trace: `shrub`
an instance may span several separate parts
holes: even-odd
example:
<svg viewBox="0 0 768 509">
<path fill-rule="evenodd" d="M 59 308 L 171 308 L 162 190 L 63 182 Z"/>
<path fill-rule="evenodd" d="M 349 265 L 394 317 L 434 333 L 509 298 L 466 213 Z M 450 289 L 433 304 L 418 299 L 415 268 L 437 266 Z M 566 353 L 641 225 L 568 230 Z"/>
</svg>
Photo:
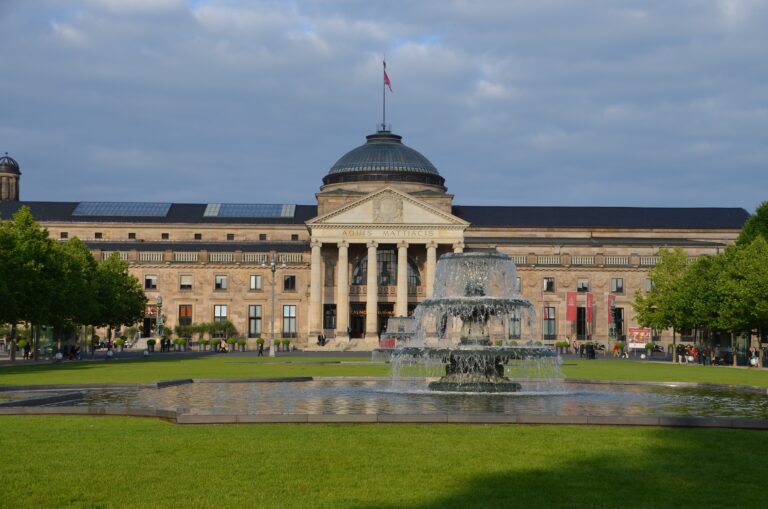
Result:
<svg viewBox="0 0 768 509">
<path fill-rule="evenodd" d="M 237 340 L 237 345 L 240 346 L 245 346 L 247 343 L 246 339 L 242 338 Z"/>
<path fill-rule="evenodd" d="M 544 344 L 540 341 L 536 341 L 535 344 L 535 346 L 541 346 Z"/>
<path fill-rule="evenodd" d="M 186 344 L 186 340 L 182 338 L 177 338 L 173 340 L 173 344 L 181 346 Z"/>
<path fill-rule="evenodd" d="M 148 339 L 147 341 L 147 345 L 150 346 L 154 346 L 156 344 L 156 340 L 154 339 Z"/>
<path fill-rule="evenodd" d="M 22 339 L 16 343 L 18 348 L 23 349 L 28 343 L 26 340 Z"/>
<path fill-rule="evenodd" d="M 265 343 L 265 339 L 263 338 L 258 338 L 256 341 L 257 344 L 261 345 Z"/>
<path fill-rule="evenodd" d="M 232 345 L 235 344 L 236 341 L 235 338 L 230 337 L 230 338 L 227 339 L 226 342 L 228 345 Z"/>
<path fill-rule="evenodd" d="M 115 345 L 120 346 L 124 346 L 126 342 L 126 340 L 124 337 L 120 337 L 115 341 Z"/>
<path fill-rule="evenodd" d="M 509 341 L 509 345 L 512 346 L 518 346 L 518 341 L 514 340 L 510 340 L 512 341 Z"/>
<path fill-rule="evenodd" d="M 291 341 L 290 339 L 283 339 L 282 341 L 282 345 L 286 346 L 286 347 L 290 345 Z"/>
<path fill-rule="evenodd" d="M 199 341 L 199 344 L 203 345 L 207 345 L 211 342 L 209 340 L 205 338 L 201 338 Z"/>
<path fill-rule="evenodd" d="M 626 346 L 626 344 L 625 343 L 621 341 L 617 341 L 616 344 L 619 348 L 620 350 L 624 350 Z"/>
<path fill-rule="evenodd" d="M 560 348 L 565 348 L 569 347 L 569 345 L 568 341 L 558 341 L 555 343 L 555 347 Z"/>
<path fill-rule="evenodd" d="M 650 343 L 646 343 L 644 347 L 647 350 L 652 350 L 654 348 L 654 344 L 649 342 Z"/>
</svg>

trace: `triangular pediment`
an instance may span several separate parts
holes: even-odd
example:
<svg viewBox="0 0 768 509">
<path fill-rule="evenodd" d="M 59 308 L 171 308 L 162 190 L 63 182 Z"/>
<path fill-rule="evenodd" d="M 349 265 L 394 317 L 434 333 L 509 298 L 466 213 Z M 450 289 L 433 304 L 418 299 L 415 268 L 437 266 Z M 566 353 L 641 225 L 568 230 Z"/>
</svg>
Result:
<svg viewBox="0 0 768 509">
<path fill-rule="evenodd" d="M 307 221 L 309 227 L 324 225 L 332 226 L 353 225 L 426 225 L 467 227 L 469 223 L 451 214 L 446 213 L 405 193 L 389 188 L 384 188 L 331 212 Z"/>
</svg>

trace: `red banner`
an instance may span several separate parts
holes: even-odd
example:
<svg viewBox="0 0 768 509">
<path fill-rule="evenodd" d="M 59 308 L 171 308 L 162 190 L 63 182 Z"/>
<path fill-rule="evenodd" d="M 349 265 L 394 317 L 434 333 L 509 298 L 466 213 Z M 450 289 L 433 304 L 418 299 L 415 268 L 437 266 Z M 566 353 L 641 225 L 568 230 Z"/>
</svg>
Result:
<svg viewBox="0 0 768 509">
<path fill-rule="evenodd" d="M 616 295 L 612 294 L 609 294 L 608 299 L 608 323 L 609 325 L 613 323 L 614 319 L 613 312 L 613 308 L 615 307 Z"/>
<path fill-rule="evenodd" d="M 570 291 L 566 293 L 567 304 L 566 313 L 566 319 L 569 321 L 577 321 L 577 292 Z"/>
<path fill-rule="evenodd" d="M 593 308 L 594 304 L 593 299 L 593 294 L 588 291 L 586 299 L 586 322 L 591 325 L 593 321 Z"/>
</svg>

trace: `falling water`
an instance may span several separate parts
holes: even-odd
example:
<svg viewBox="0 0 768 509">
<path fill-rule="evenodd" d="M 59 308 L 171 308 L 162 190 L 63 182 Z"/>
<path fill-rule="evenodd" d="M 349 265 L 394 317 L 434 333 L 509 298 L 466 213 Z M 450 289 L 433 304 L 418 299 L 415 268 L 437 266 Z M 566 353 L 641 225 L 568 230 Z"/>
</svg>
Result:
<svg viewBox="0 0 768 509">
<path fill-rule="evenodd" d="M 415 376 L 440 379 L 429 385 L 434 390 L 454 390 L 466 392 L 500 392 L 515 391 L 521 388 L 541 390 L 562 381 L 559 359 L 553 350 L 535 343 L 533 334 L 536 317 L 535 307 L 515 290 L 516 270 L 510 256 L 495 252 L 477 253 L 454 253 L 443 255 L 437 264 L 433 296 L 419 304 L 414 313 L 415 329 L 409 338 L 401 342 L 390 356 L 395 381 Z M 528 330 L 524 340 L 510 340 L 510 321 L 513 317 Z"/>
</svg>

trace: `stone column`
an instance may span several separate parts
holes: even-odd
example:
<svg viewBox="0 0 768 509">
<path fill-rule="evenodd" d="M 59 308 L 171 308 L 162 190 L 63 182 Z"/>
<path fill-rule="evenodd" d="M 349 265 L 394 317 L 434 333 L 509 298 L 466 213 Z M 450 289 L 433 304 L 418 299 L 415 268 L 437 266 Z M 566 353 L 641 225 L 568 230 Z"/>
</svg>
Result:
<svg viewBox="0 0 768 509">
<path fill-rule="evenodd" d="M 322 316 L 322 290 L 321 286 L 322 268 L 322 262 L 321 251 L 322 243 L 315 240 L 311 242 L 311 262 L 310 285 L 310 297 L 309 308 L 310 312 L 309 329 L 309 337 L 308 341 L 311 342 L 321 332 Z"/>
<path fill-rule="evenodd" d="M 349 340 L 349 336 L 347 332 L 349 325 L 349 290 L 348 245 L 346 242 L 340 242 L 338 246 L 337 281 L 336 290 L 337 290 L 336 303 L 337 320 L 336 337 L 340 339 Z"/>
<path fill-rule="evenodd" d="M 378 318 L 378 292 L 377 269 L 377 242 L 368 242 L 367 272 L 366 315 L 366 331 L 365 336 L 366 340 L 378 340 L 377 324 Z"/>
<path fill-rule="evenodd" d="M 408 265 L 407 256 L 408 242 L 400 242 L 398 246 L 397 279 L 396 299 L 395 312 L 395 316 L 402 317 L 407 316 L 408 294 Z"/>
<path fill-rule="evenodd" d="M 426 298 L 433 298 L 434 280 L 436 265 L 436 254 L 437 244 L 431 241 L 427 246 L 427 253 L 425 277 Z"/>
<path fill-rule="evenodd" d="M 463 253 L 464 245 L 464 243 L 460 241 L 453 244 L 453 252 L 456 253 Z"/>
</svg>

